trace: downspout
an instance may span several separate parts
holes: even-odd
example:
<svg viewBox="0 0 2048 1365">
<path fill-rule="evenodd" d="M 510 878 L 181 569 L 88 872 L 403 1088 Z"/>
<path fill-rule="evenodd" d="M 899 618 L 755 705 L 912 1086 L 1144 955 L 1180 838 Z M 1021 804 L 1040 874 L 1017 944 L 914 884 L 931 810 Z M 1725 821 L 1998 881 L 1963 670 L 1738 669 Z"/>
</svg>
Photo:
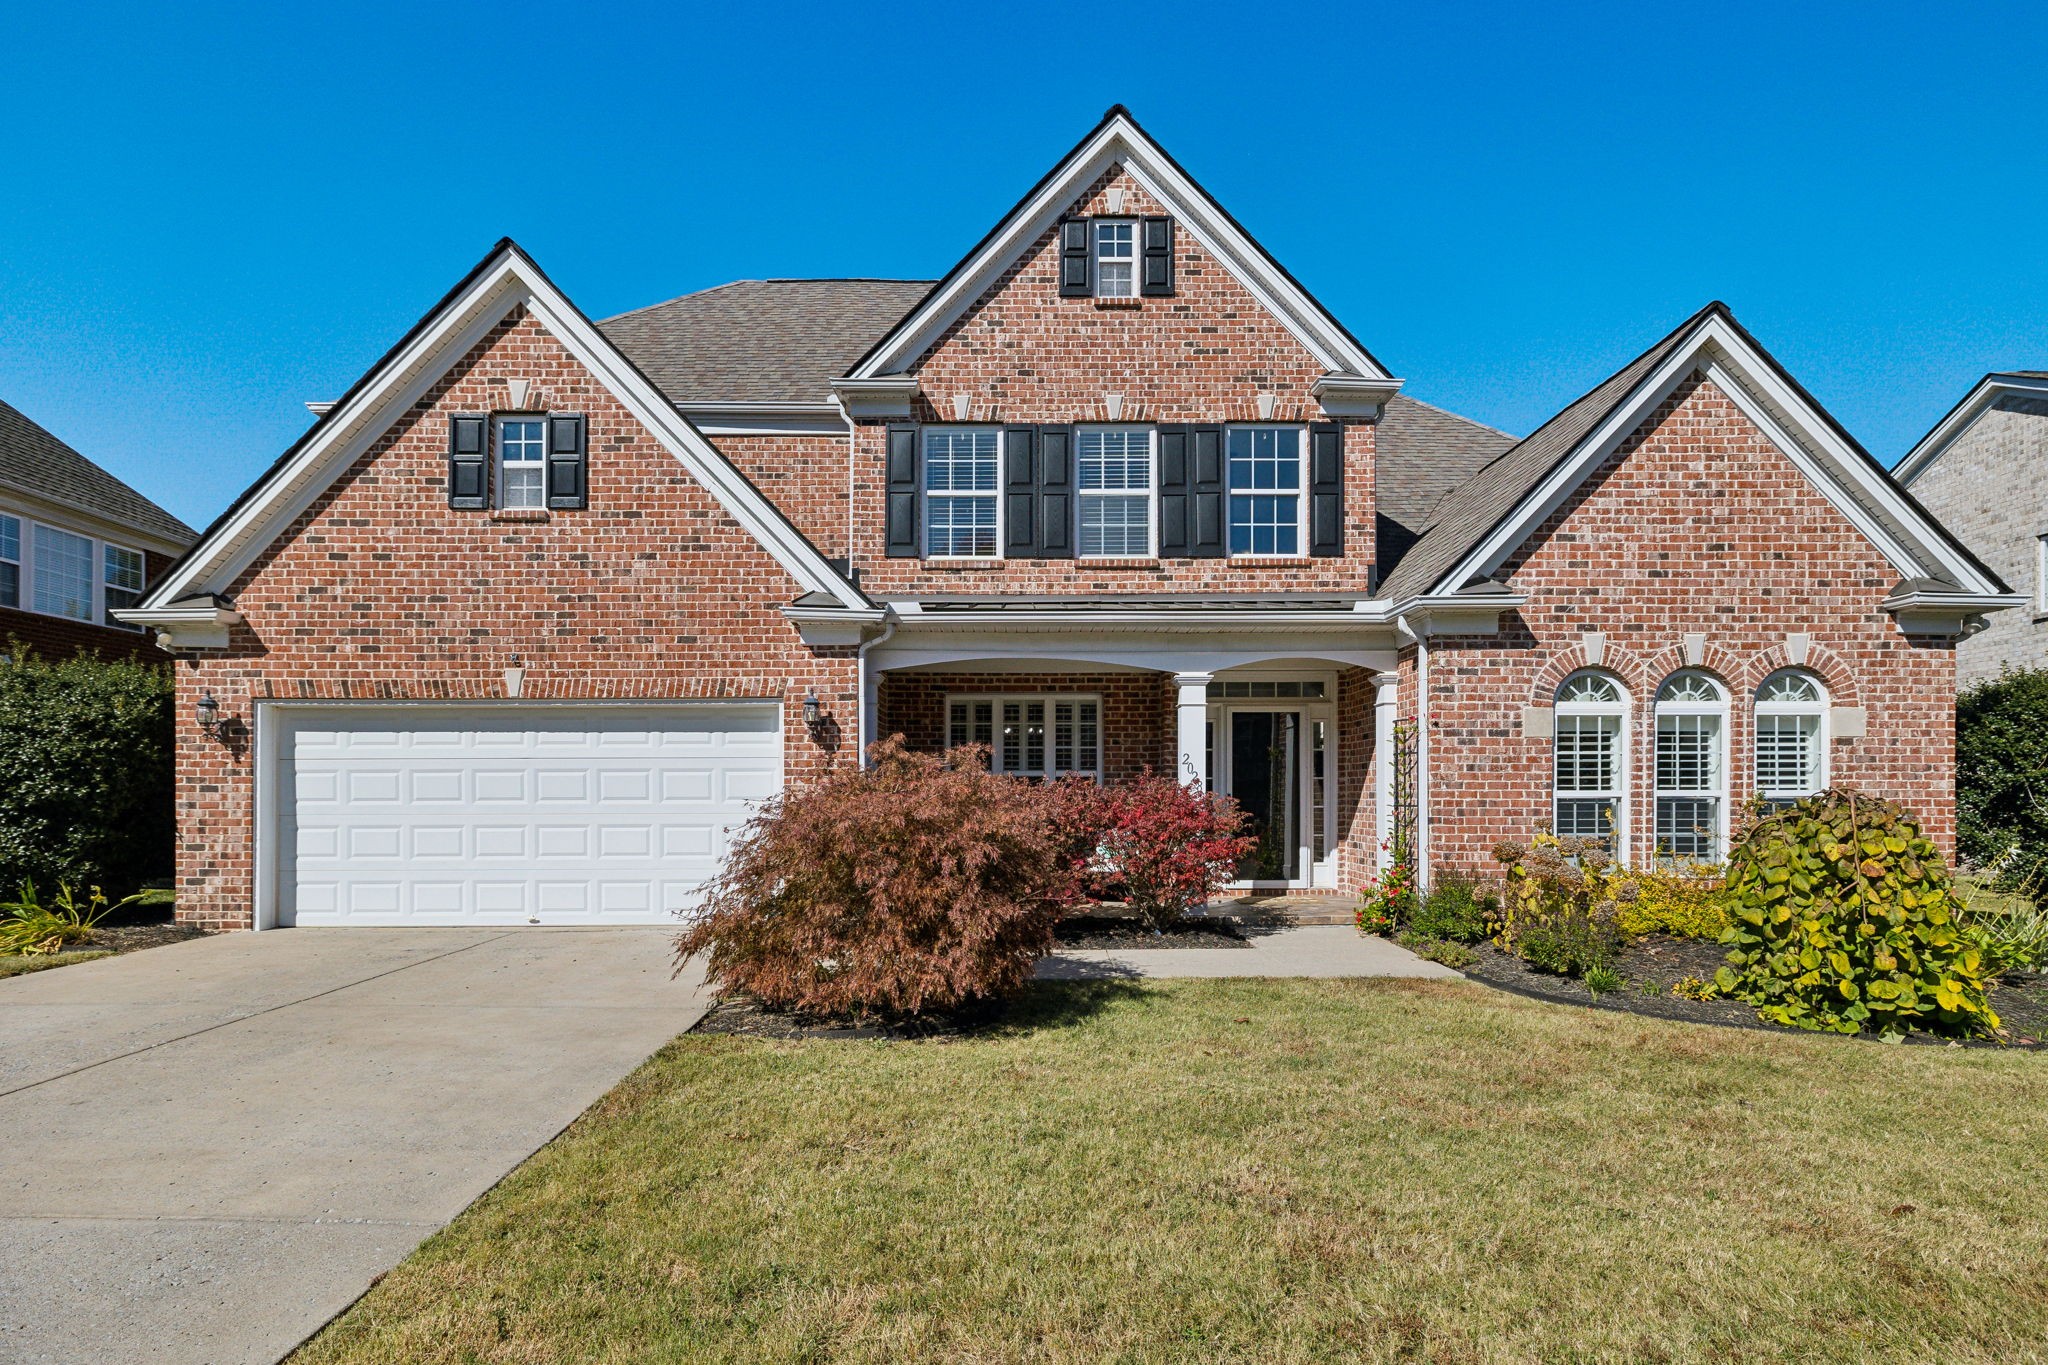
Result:
<svg viewBox="0 0 2048 1365">
<path fill-rule="evenodd" d="M 1405 614 L 1395 617 L 1397 631 L 1412 640 L 1416 647 L 1416 762 L 1414 783 L 1415 789 L 1415 877 L 1418 890 L 1426 890 L 1429 883 L 1430 849 L 1429 752 L 1430 733 L 1428 675 L 1429 650 L 1425 632 L 1414 629 Z"/>
<path fill-rule="evenodd" d="M 887 643 L 896 632 L 900 623 L 891 612 L 880 634 L 863 642 L 857 650 L 857 758 L 860 766 L 865 769 L 869 764 L 868 748 L 877 738 L 871 731 L 878 719 L 879 701 L 877 686 L 874 702 L 870 703 L 868 655 L 871 649 Z"/>
</svg>

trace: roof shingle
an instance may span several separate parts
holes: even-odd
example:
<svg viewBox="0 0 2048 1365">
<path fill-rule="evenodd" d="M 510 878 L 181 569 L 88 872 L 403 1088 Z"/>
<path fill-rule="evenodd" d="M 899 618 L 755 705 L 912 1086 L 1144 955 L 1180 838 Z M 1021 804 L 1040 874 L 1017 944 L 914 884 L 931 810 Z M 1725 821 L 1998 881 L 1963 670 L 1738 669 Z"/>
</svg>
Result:
<svg viewBox="0 0 2048 1365">
<path fill-rule="evenodd" d="M 197 538 L 192 528 L 48 432 L 5 401 L 0 401 L 0 484 L 116 522 L 182 546 Z"/>
</svg>

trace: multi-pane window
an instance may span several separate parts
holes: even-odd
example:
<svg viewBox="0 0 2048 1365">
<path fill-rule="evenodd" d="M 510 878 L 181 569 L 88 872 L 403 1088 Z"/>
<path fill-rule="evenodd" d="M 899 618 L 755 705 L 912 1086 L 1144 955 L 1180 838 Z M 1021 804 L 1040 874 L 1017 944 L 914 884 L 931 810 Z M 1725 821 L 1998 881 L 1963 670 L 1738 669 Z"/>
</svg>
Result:
<svg viewBox="0 0 2048 1365">
<path fill-rule="evenodd" d="M 1127 220 L 1097 220 L 1094 224 L 1094 276 L 1097 296 L 1107 298 L 1132 298 L 1137 294 L 1137 223 Z"/>
<path fill-rule="evenodd" d="M 1700 672 L 1682 672 L 1669 678 L 1659 690 L 1656 703 L 1655 768 L 1655 847 L 1659 857 L 1700 862 L 1719 861 L 1725 797 L 1725 743 L 1727 699 L 1719 684 Z"/>
<path fill-rule="evenodd" d="M 113 612 L 133 606 L 140 600 L 145 583 L 144 557 L 142 552 L 107 543 L 103 548 L 103 622 L 111 627 L 132 628 L 113 617 Z"/>
<path fill-rule="evenodd" d="M 924 462 L 926 495 L 927 555 L 934 557 L 992 557 L 998 553 L 998 498 L 999 432 L 992 429 L 928 428 L 924 434 Z"/>
<path fill-rule="evenodd" d="M 0 515 L 0 607 L 19 607 L 21 603 L 22 524 L 19 519 L 10 516 Z"/>
<path fill-rule="evenodd" d="M 1302 431 L 1297 427 L 1238 427 L 1227 433 L 1230 554 L 1291 556 L 1300 553 L 1302 465 Z"/>
<path fill-rule="evenodd" d="M 94 596 L 94 542 L 88 538 L 37 523 L 32 526 L 32 561 L 33 609 L 39 612 L 89 622 L 96 619 Z"/>
<path fill-rule="evenodd" d="M 545 506 L 545 484 L 544 421 L 539 418 L 502 418 L 499 423 L 499 506 L 509 509 L 541 508 Z"/>
<path fill-rule="evenodd" d="M 1568 678 L 1557 694 L 1554 715 L 1554 824 L 1557 835 L 1612 842 L 1623 803 L 1623 741 L 1626 700 L 1613 678 L 1597 673 L 1581 673 Z"/>
<path fill-rule="evenodd" d="M 1152 434 L 1149 428 L 1092 428 L 1077 433 L 1076 466 L 1079 515 L 1079 553 L 1085 557 L 1149 557 L 1152 553 Z"/>
<path fill-rule="evenodd" d="M 948 748 L 975 745 L 988 746 L 992 772 L 1032 777 L 1051 777 L 1072 773 L 1100 776 L 1101 766 L 1100 706 L 1097 698 L 1059 695 L 955 698 L 948 702 Z"/>
<path fill-rule="evenodd" d="M 1757 796 L 1766 808 L 1775 811 L 1819 790 L 1823 783 L 1823 726 L 1825 698 L 1817 680 L 1809 674 L 1789 670 L 1770 675 L 1757 691 L 1755 707 L 1755 776 Z"/>
</svg>

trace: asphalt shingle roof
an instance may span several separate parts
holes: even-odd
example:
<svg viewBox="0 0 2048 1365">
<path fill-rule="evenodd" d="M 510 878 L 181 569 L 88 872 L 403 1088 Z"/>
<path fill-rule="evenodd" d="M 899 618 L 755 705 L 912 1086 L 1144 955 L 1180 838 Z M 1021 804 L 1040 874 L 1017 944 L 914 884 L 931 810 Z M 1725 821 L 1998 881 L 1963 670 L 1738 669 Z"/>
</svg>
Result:
<svg viewBox="0 0 2048 1365">
<path fill-rule="evenodd" d="M 5 401 L 0 401 L 0 484 L 65 505 L 185 546 L 197 538 L 192 528 L 48 432 Z"/>
<path fill-rule="evenodd" d="M 675 402 L 820 403 L 831 400 L 829 380 L 841 376 L 931 289 L 931 281 L 866 279 L 772 279 L 734 282 L 606 319 L 596 325 Z"/>
</svg>

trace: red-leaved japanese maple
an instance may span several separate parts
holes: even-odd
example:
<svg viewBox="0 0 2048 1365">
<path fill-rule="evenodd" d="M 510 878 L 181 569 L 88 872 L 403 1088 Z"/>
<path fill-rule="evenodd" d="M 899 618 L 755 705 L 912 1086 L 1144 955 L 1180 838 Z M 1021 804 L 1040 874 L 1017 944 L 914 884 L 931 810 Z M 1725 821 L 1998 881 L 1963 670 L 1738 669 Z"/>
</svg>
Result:
<svg viewBox="0 0 2048 1365">
<path fill-rule="evenodd" d="M 709 978 L 778 1007 L 827 1016 L 916 1014 L 1016 992 L 1052 943 L 1055 921 L 1079 891 L 1071 789 L 1040 786 L 988 773 L 985 749 L 941 755 L 909 751 L 898 736 L 874 745 L 870 769 L 840 769 L 772 800 L 741 830 L 700 914 L 677 939 L 677 962 L 707 952 Z"/>
<path fill-rule="evenodd" d="M 1134 781 L 1103 789 L 1095 798 L 1091 814 L 1098 849 L 1096 893 L 1106 898 L 1123 897 L 1133 913 L 1155 928 L 1164 929 L 1204 903 L 1236 876 L 1237 865 L 1257 847 L 1257 839 L 1244 833 L 1247 818 L 1232 799 L 1205 791 L 1199 784 L 1180 785 L 1167 776 L 1147 771 Z"/>
</svg>

